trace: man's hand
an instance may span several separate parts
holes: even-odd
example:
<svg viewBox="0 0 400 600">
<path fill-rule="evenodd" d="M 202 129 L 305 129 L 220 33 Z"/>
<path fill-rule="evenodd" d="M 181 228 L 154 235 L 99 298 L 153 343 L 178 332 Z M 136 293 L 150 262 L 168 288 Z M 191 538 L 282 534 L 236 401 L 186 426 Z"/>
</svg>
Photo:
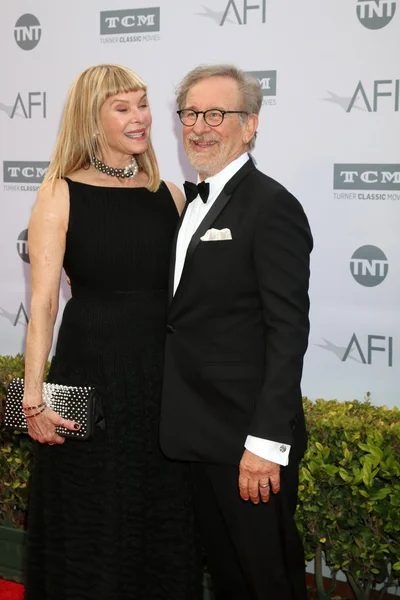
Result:
<svg viewBox="0 0 400 600">
<path fill-rule="evenodd" d="M 242 457 L 239 467 L 239 485 L 240 495 L 243 500 L 250 500 L 255 504 L 260 503 L 260 497 L 263 502 L 268 502 L 270 495 L 270 488 L 275 495 L 280 489 L 280 465 L 269 461 L 258 456 L 246 449 Z"/>
</svg>

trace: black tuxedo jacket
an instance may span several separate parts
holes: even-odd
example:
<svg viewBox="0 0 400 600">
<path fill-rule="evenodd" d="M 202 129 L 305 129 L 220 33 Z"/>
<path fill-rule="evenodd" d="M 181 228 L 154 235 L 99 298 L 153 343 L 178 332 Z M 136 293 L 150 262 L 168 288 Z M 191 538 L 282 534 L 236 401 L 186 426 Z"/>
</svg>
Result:
<svg viewBox="0 0 400 600">
<path fill-rule="evenodd" d="M 167 330 L 160 429 L 161 447 L 165 454 L 175 459 L 237 465 L 243 453 L 246 436 L 250 435 L 292 445 L 291 455 L 301 456 L 307 444 L 300 384 L 304 354 L 307 348 L 309 328 L 308 311 L 309 256 L 312 248 L 312 239 L 307 219 L 299 202 L 281 185 L 257 170 L 251 159 L 228 182 L 193 236 L 189 245 L 179 286 L 172 298 L 176 247 L 175 239 L 171 258 L 169 320 Z M 206 242 L 199 240 L 209 228 L 230 228 L 232 240 Z"/>
</svg>

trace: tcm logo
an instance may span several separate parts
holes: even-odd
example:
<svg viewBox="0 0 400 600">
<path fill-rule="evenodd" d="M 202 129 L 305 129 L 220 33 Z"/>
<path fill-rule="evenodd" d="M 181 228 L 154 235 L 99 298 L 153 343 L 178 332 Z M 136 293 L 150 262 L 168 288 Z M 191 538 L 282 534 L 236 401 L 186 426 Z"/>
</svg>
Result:
<svg viewBox="0 0 400 600">
<path fill-rule="evenodd" d="M 152 8 L 130 9 L 125 10 L 103 11 L 100 14 L 100 34 L 105 35 L 147 32 L 153 32 L 160 31 L 160 7 L 154 7 Z"/>
<path fill-rule="evenodd" d="M 254 4 L 250 5 L 247 0 L 239 1 L 229 0 L 222 17 L 222 21 L 218 25 L 223 26 L 227 20 L 231 23 L 233 18 L 235 22 L 240 25 L 247 25 L 247 19 L 249 11 L 256 11 L 263 25 L 266 21 L 266 0 L 261 0 L 260 4 L 256 5 Z"/>
<path fill-rule="evenodd" d="M 40 40 L 41 36 L 41 26 L 39 20 L 33 15 L 28 13 L 21 16 L 17 21 L 14 28 L 14 34 L 15 40 L 19 47 L 24 50 L 31 50 L 36 47 Z"/>
<path fill-rule="evenodd" d="M 393 18 L 396 11 L 396 0 L 357 0 L 357 5 L 356 10 L 359 21 L 367 28 L 371 30 L 377 30 L 382 28 L 389 24 Z"/>
<path fill-rule="evenodd" d="M 17 245 L 17 250 L 18 254 L 23 261 L 27 263 L 31 262 L 30 261 L 29 259 L 28 244 L 28 230 L 26 229 L 22 231 L 18 237 L 16 247 Z"/>
<path fill-rule="evenodd" d="M 47 101 L 46 92 L 29 92 L 24 95 L 19 92 L 12 107 L 6 111 L 11 119 L 17 117 L 15 116 L 30 119 L 41 114 L 42 118 L 47 118 Z"/>
<path fill-rule="evenodd" d="M 48 170 L 49 162 L 13 161 L 3 161 L 3 177 L 4 183 L 41 183 Z"/>
<path fill-rule="evenodd" d="M 388 337 L 380 335 L 368 335 L 364 338 L 357 337 L 354 332 L 347 346 L 338 346 L 323 337 L 324 344 L 315 344 L 318 346 L 333 353 L 340 361 L 344 362 L 351 360 L 364 364 L 371 365 L 378 361 L 378 357 L 384 358 L 388 367 L 393 367 L 393 337 Z"/>
<path fill-rule="evenodd" d="M 353 278 L 360 284 L 366 287 L 374 287 L 382 283 L 385 279 L 388 273 L 389 265 L 387 258 L 383 251 L 378 247 L 370 245 L 366 245 L 357 249 L 352 256 L 350 262 L 350 268 Z"/>
<path fill-rule="evenodd" d="M 334 189 L 346 190 L 379 190 L 400 191 L 400 164 L 334 164 Z"/>
<path fill-rule="evenodd" d="M 248 74 L 257 79 L 261 87 L 263 96 L 276 96 L 277 84 L 277 70 L 271 70 L 269 71 L 249 71 Z"/>
</svg>

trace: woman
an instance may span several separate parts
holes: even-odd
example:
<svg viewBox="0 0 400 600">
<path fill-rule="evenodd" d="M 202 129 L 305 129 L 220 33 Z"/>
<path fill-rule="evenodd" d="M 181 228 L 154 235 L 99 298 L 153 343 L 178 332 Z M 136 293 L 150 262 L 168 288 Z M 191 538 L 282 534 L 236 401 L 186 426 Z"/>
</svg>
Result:
<svg viewBox="0 0 400 600">
<path fill-rule="evenodd" d="M 115 65 L 102 65 L 85 70 L 73 83 L 67 99 L 60 132 L 51 165 L 38 195 L 29 226 L 32 291 L 31 316 L 27 336 L 24 408 L 29 424 L 29 433 L 37 442 L 29 513 L 26 600 L 193 600 L 201 597 L 201 575 L 185 466 L 168 461 L 160 452 L 158 442 L 159 405 L 166 317 L 168 259 L 171 242 L 183 204 L 183 196 L 173 184 L 160 182 L 156 158 L 150 140 L 151 115 L 144 82 L 129 69 Z M 42 412 L 32 407 L 40 405 L 42 383 L 57 313 L 61 273 L 63 266 L 71 282 L 72 296 L 65 309 L 48 380 L 58 383 L 95 387 L 102 404 L 105 428 L 97 427 L 93 438 L 87 441 L 66 440 L 55 433 L 55 426 L 61 424 L 70 429 L 79 428 L 79 423 L 64 420 L 48 408 Z"/>
</svg>

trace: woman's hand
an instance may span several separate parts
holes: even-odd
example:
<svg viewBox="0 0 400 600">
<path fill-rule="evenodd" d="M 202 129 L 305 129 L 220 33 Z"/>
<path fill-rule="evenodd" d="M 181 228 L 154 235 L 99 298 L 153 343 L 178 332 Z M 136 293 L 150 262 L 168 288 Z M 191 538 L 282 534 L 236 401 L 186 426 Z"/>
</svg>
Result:
<svg viewBox="0 0 400 600">
<path fill-rule="evenodd" d="M 57 413 L 49 408 L 45 407 L 44 410 L 35 408 L 31 410 L 28 405 L 24 405 L 24 410 L 28 425 L 28 432 L 31 437 L 40 443 L 46 443 L 50 445 L 59 444 L 63 444 L 66 439 L 57 434 L 55 429 L 58 425 L 74 431 L 78 431 L 81 427 L 80 424 L 72 420 L 65 419 Z"/>
</svg>

